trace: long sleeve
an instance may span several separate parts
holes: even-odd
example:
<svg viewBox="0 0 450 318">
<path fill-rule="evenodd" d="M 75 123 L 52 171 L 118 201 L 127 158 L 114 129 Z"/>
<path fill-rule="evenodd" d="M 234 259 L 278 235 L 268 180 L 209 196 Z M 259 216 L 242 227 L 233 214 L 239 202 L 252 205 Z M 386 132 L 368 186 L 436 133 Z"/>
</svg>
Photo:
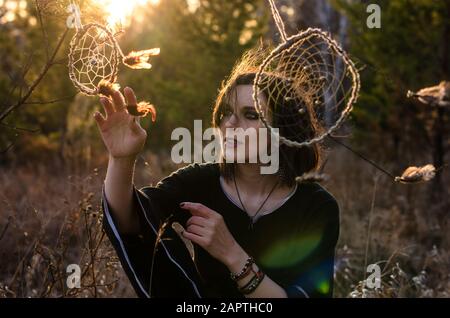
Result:
<svg viewBox="0 0 450 318">
<path fill-rule="evenodd" d="M 175 221 L 184 226 L 191 215 L 179 207 L 181 201 L 199 202 L 223 214 L 230 231 L 243 248 L 253 256 L 256 262 L 271 279 L 285 289 L 289 297 L 332 297 L 333 287 L 334 251 L 339 233 L 339 208 L 334 197 L 318 184 L 302 184 L 291 198 L 277 210 L 258 219 L 252 230 L 248 228 L 248 215 L 227 198 L 219 182 L 220 173 L 218 165 L 200 165 L 194 164 L 178 170 L 162 180 L 157 185 L 133 189 L 133 210 L 139 221 L 140 229 L 136 235 L 123 235 L 118 229 L 103 191 L 102 203 L 104 228 L 116 251 L 122 265 L 138 295 L 142 297 L 242 297 L 230 279 L 228 270 L 202 248 L 194 244 L 194 257 L 192 257 L 182 240 L 171 226 Z M 164 231 L 160 231 L 163 224 Z"/>
<path fill-rule="evenodd" d="M 102 196 L 103 226 L 106 233 L 118 255 L 120 261 L 136 292 L 139 297 L 202 297 L 195 268 L 189 254 L 182 241 L 170 226 L 171 221 L 185 222 L 176 209 L 173 197 L 166 195 L 172 193 L 169 188 L 165 189 L 157 187 L 145 187 L 139 190 L 133 186 L 133 210 L 139 220 L 140 228 L 139 233 L 132 235 L 123 235 L 119 230 L 106 198 L 103 185 Z M 165 185 L 173 180 L 165 180 Z"/>
</svg>

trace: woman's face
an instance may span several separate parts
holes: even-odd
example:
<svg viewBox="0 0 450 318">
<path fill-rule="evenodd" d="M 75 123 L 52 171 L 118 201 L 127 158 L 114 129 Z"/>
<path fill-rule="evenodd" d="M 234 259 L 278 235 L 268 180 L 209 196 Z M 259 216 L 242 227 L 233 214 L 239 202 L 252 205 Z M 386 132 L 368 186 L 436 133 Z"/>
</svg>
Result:
<svg viewBox="0 0 450 318">
<path fill-rule="evenodd" d="M 237 85 L 231 95 L 232 97 L 228 103 L 225 103 L 220 123 L 220 128 L 222 140 L 223 153 L 227 162 L 233 161 L 236 162 L 249 162 L 254 163 L 258 162 L 258 150 L 260 145 L 261 133 L 266 133 L 266 142 L 262 145 L 266 149 L 270 149 L 270 135 L 259 128 L 265 128 L 254 106 L 253 95 L 253 85 Z M 260 99 L 264 113 L 266 110 L 266 98 L 261 94 Z"/>
</svg>

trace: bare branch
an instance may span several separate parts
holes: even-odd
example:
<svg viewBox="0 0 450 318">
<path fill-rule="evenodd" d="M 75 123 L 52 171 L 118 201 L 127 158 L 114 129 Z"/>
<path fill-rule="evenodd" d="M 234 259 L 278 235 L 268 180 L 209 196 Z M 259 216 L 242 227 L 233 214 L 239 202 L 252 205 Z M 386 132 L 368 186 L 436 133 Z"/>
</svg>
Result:
<svg viewBox="0 0 450 318">
<path fill-rule="evenodd" d="M 1 123 L 0 121 L 0 125 L 14 130 L 26 131 L 27 132 L 36 133 L 40 131 L 40 129 L 34 129 L 34 130 L 26 128 L 20 127 L 11 126 L 6 123 Z"/>
<path fill-rule="evenodd" d="M 38 105 L 36 104 L 42 105 L 51 104 L 67 100 L 69 100 L 75 97 L 78 94 L 75 94 L 68 96 L 52 100 L 46 101 L 33 101 L 25 102 L 22 104 L 33 105 Z"/>
<path fill-rule="evenodd" d="M 21 74 L 19 79 L 13 74 L 8 73 L 8 76 L 13 84 L 14 84 L 11 88 L 8 94 L 9 98 L 13 99 L 12 98 L 12 97 L 15 91 L 19 86 L 22 87 L 23 85 L 27 85 L 25 79 L 26 75 L 31 68 L 34 52 L 32 52 L 29 56 L 26 63 L 23 66 L 20 71 Z"/>
<path fill-rule="evenodd" d="M 12 143 L 9 144 L 4 150 L 0 151 L 0 154 L 4 154 L 10 150 L 14 145 L 13 141 Z"/>
<path fill-rule="evenodd" d="M 24 104 L 29 97 L 30 97 L 34 90 L 39 84 L 47 73 L 51 66 L 67 34 L 69 29 L 67 27 L 58 42 L 50 58 L 44 66 L 39 75 L 31 85 L 28 90 L 20 100 L 16 103 L 10 106 L 4 111 L 0 115 L 0 122 L 2 121 L 13 111 Z"/>
<path fill-rule="evenodd" d="M 2 240 L 11 222 L 12 218 L 11 216 L 8 217 L 8 221 L 7 223 L 4 227 L 0 235 L 0 240 Z"/>
<path fill-rule="evenodd" d="M 49 59 L 49 46 L 48 35 L 43 22 L 41 10 L 40 6 L 38 4 L 38 0 L 35 0 L 35 4 L 37 12 L 37 14 L 41 29 L 45 43 L 45 47 L 47 62 Z"/>
<path fill-rule="evenodd" d="M 67 57 L 63 57 L 65 58 L 61 58 L 57 60 L 54 60 L 52 63 L 52 65 L 62 65 L 66 66 L 68 61 Z"/>
</svg>

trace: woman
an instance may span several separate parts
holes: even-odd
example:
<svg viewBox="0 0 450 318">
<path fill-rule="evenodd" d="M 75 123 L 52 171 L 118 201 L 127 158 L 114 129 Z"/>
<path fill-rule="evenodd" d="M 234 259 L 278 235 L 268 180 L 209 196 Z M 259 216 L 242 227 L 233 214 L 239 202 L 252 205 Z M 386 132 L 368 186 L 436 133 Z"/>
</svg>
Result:
<svg viewBox="0 0 450 318">
<path fill-rule="evenodd" d="M 247 147 L 245 163 L 231 163 L 229 158 L 222 163 L 192 164 L 173 173 L 154 186 L 137 190 L 133 183 L 134 163 L 148 136 L 137 120 L 126 112 L 125 106 L 138 103 L 132 89 L 124 88 L 124 96 L 118 91 L 110 98 L 100 98 L 106 113 L 106 119 L 98 111 L 94 116 L 109 153 L 109 163 L 103 190 L 104 227 L 137 294 L 143 297 L 168 297 L 175 296 L 198 297 L 332 297 L 334 252 L 339 232 L 339 209 L 335 198 L 316 182 L 296 183 L 295 177 L 319 168 L 320 152 L 317 145 L 305 148 L 291 148 L 281 145 L 278 173 L 265 175 L 260 173 L 261 163 L 249 163 L 249 152 Z M 271 126 L 279 128 L 280 135 L 301 141 L 314 135 L 319 129 L 307 98 L 285 98 L 281 79 L 272 79 L 271 84 L 261 91 L 264 110 L 270 116 Z M 227 129 L 264 127 L 253 106 L 253 86 L 254 72 L 235 71 L 219 94 L 213 114 L 213 126 L 218 127 L 224 136 Z M 236 141 L 224 138 L 223 143 L 225 151 L 236 147 Z M 179 238 L 172 225 L 176 221 L 184 227 Z M 188 251 L 189 241 L 193 243 L 195 255 Z"/>
</svg>

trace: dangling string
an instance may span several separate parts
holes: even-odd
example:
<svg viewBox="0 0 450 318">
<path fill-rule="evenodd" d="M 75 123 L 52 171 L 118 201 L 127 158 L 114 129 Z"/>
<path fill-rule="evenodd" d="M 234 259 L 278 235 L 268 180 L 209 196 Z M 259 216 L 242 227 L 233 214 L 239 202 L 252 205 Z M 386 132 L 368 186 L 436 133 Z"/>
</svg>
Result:
<svg viewBox="0 0 450 318">
<path fill-rule="evenodd" d="M 395 176 L 378 165 L 374 162 L 364 156 L 351 148 L 340 141 L 334 138 L 333 136 L 329 135 L 327 136 L 336 143 L 342 146 L 353 153 L 353 154 L 357 155 L 357 156 L 370 164 L 380 171 L 384 173 L 393 179 L 394 179 L 397 177 Z"/>
<path fill-rule="evenodd" d="M 274 2 L 274 0 L 268 0 L 271 8 L 272 15 L 274 19 L 276 25 L 282 38 L 283 42 L 287 42 L 287 37 L 284 23 L 276 6 Z"/>
<path fill-rule="evenodd" d="M 79 30 L 83 28 L 83 24 L 81 22 L 81 10 L 79 5 L 75 3 L 75 0 L 70 0 L 71 8 L 74 11 L 72 12 L 71 12 L 74 16 L 75 21 L 74 22 L 75 29 L 78 33 Z"/>
</svg>

